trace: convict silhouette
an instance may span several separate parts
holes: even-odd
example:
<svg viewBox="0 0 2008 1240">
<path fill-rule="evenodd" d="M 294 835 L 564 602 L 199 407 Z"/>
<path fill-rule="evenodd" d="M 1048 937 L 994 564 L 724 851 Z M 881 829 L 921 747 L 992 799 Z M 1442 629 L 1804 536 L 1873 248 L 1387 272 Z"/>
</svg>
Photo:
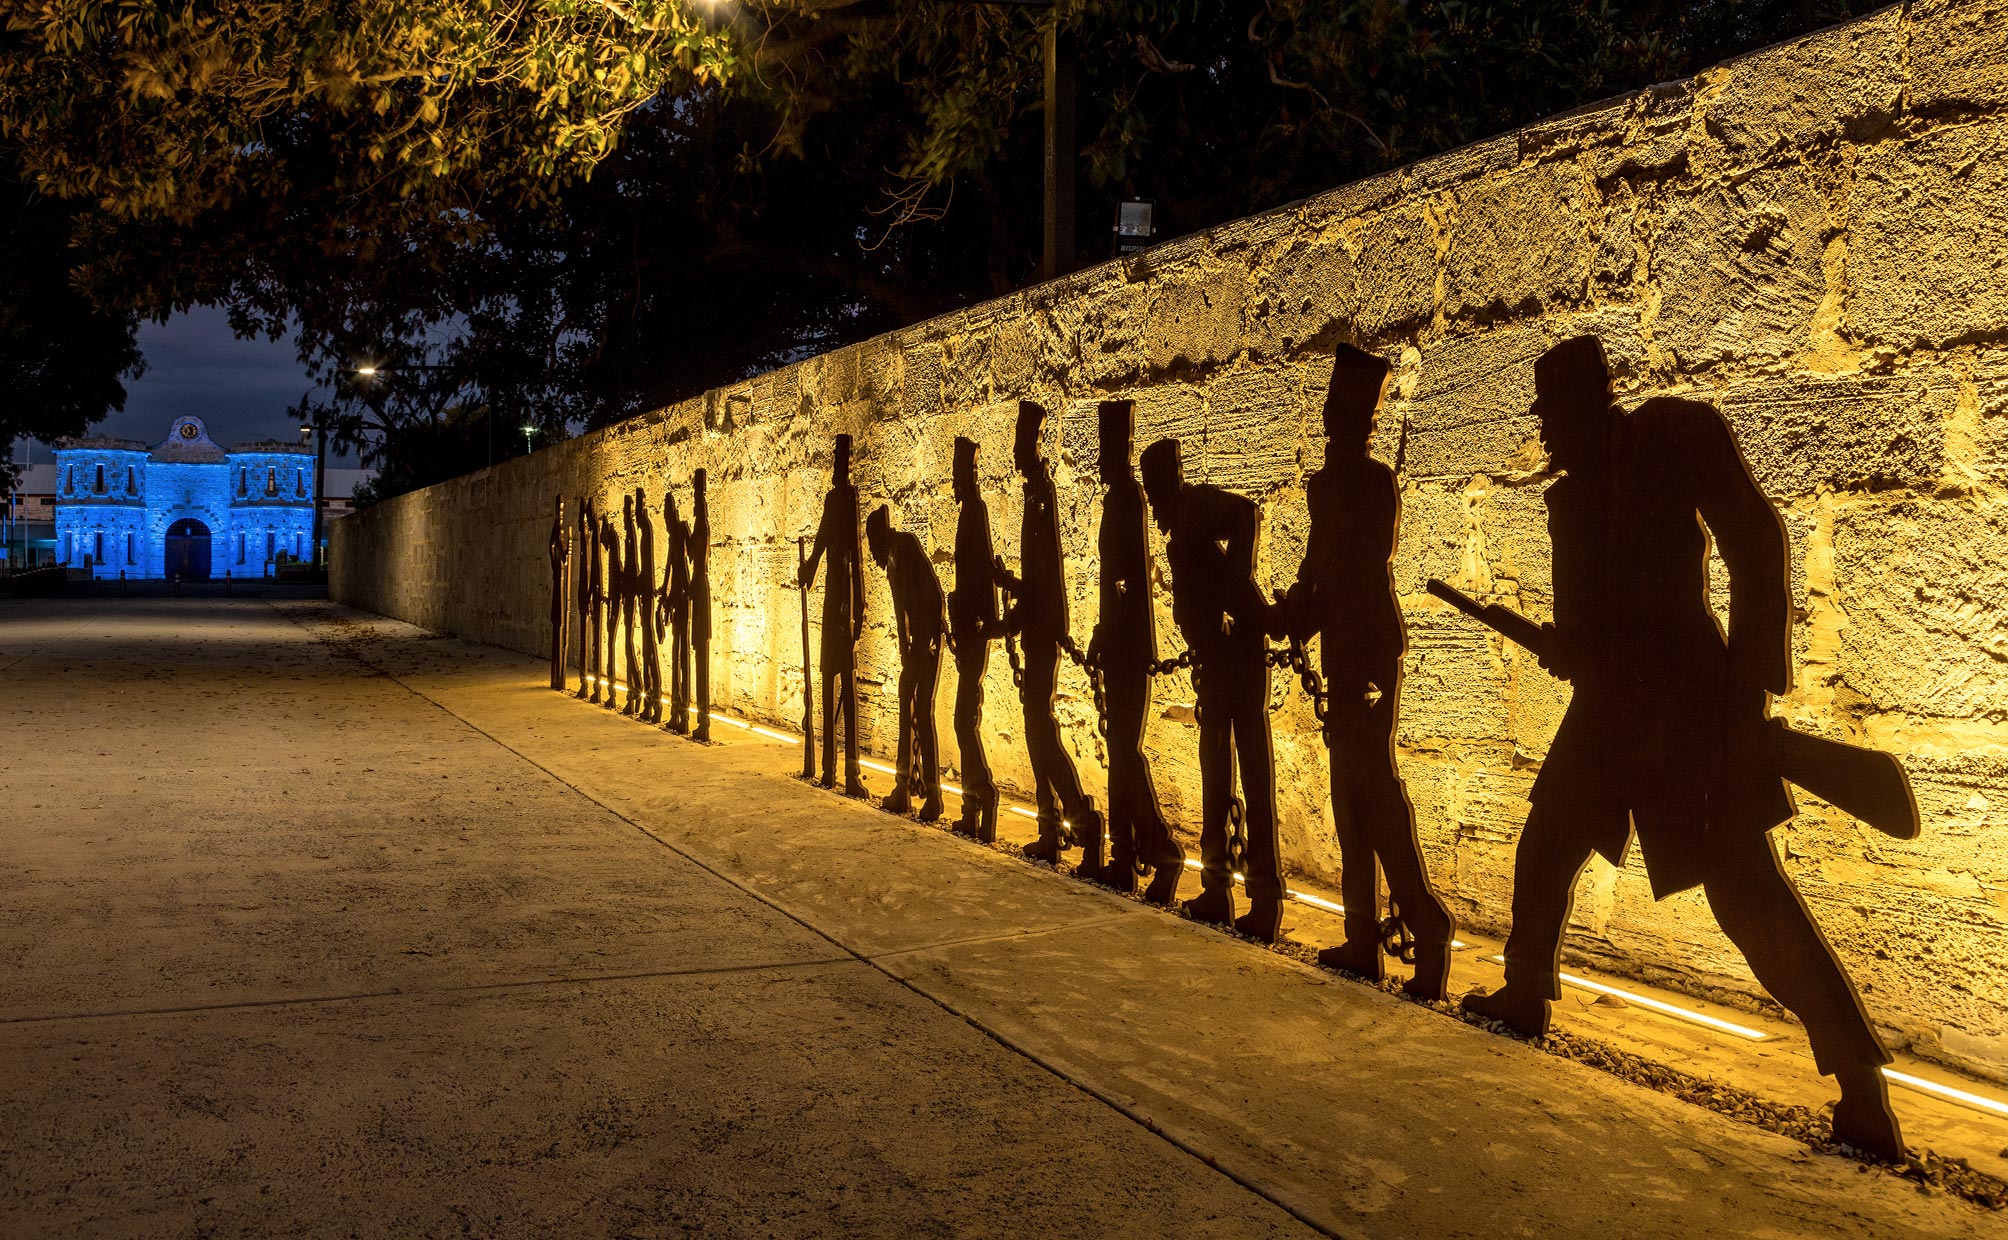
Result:
<svg viewBox="0 0 2008 1240">
<path fill-rule="evenodd" d="M 600 578 L 600 519 L 592 507 L 591 498 L 579 498 L 578 503 L 578 672 L 578 695 L 592 703 L 600 701 L 600 609 L 604 584 Z"/>
<path fill-rule="evenodd" d="M 1211 485 L 1185 483 L 1178 441 L 1162 438 L 1145 449 L 1140 462 L 1143 486 L 1154 519 L 1166 536 L 1174 616 L 1193 658 L 1202 789 L 1202 894 L 1184 905 L 1194 919 L 1226 925 L 1267 943 L 1279 937 L 1284 889 L 1277 842 L 1273 755 L 1267 706 L 1268 675 L 1263 625 L 1267 612 L 1254 576 L 1260 512 L 1254 501 Z M 1238 919 L 1234 916 L 1233 877 L 1239 862 L 1252 907 Z M 1230 820 L 1245 810 L 1245 853 L 1235 857 Z M 1238 812 L 1234 790 L 1237 768 L 1243 799 Z"/>
<path fill-rule="evenodd" d="M 1099 612 L 1088 650 L 1088 661 L 1102 676 L 1107 718 L 1108 770 L 1107 830 L 1111 846 L 1107 866 L 1098 865 L 1101 849 L 1085 843 L 1079 874 L 1123 892 L 1134 891 L 1140 868 L 1154 872 L 1144 898 L 1164 906 L 1174 901 L 1185 859 L 1162 813 L 1143 746 L 1150 699 L 1150 667 L 1157 659 L 1145 501 L 1131 462 L 1134 416 L 1132 401 L 1105 401 L 1099 403 L 1099 470 L 1106 488 L 1099 532 Z"/>
<path fill-rule="evenodd" d="M 606 598 L 604 617 L 605 629 L 602 645 L 604 665 L 598 669 L 605 692 L 601 705 L 608 710 L 617 710 L 617 647 L 625 593 L 628 587 L 626 566 L 621 561 L 619 527 L 609 513 L 601 521 L 600 542 L 605 561 L 603 588 Z"/>
<path fill-rule="evenodd" d="M 663 502 L 666 548 L 665 576 L 657 596 L 656 625 L 659 637 L 667 639 L 670 655 L 667 717 L 663 723 L 664 729 L 681 734 L 688 730 L 687 667 L 689 585 L 687 551 L 687 529 L 674 498 L 673 488 L 666 488 Z"/>
<path fill-rule="evenodd" d="M 653 587 L 656 579 L 653 525 L 644 488 L 638 485 L 630 501 L 635 515 L 638 557 L 633 573 L 641 642 L 640 680 L 629 680 L 640 694 L 641 706 L 638 716 L 643 722 L 656 723 L 661 721 L 663 709 L 658 633 L 654 622 Z"/>
<path fill-rule="evenodd" d="M 697 741 L 709 743 L 710 738 L 709 645 L 712 624 L 709 573 L 710 528 L 708 520 L 707 477 L 705 469 L 697 469 L 693 476 L 692 518 L 686 543 L 689 587 L 687 608 L 690 652 L 694 665 L 694 695 L 696 722 L 692 735 Z"/>
<path fill-rule="evenodd" d="M 1377 981 L 1383 977 L 1379 875 L 1386 872 L 1391 914 L 1413 935 L 1415 973 L 1403 988 L 1422 999 L 1444 1000 L 1454 926 L 1423 865 L 1412 805 L 1396 765 L 1393 748 L 1407 639 L 1391 571 L 1401 505 L 1393 472 L 1369 454 L 1369 443 L 1390 372 L 1386 361 L 1343 344 L 1338 349 L 1323 412 L 1327 443 L 1324 465 L 1306 480 L 1310 534 L 1297 579 L 1272 612 L 1270 631 L 1305 642 L 1321 634 L 1320 665 L 1327 695 L 1323 728 L 1329 756 L 1333 820 L 1341 858 L 1345 941 L 1319 951 L 1319 962 Z"/>
<path fill-rule="evenodd" d="M 935 706 L 944 624 L 944 601 L 939 581 L 923 545 L 913 533 L 891 529 L 889 509 L 881 504 L 866 520 L 866 539 L 873 559 L 886 572 L 893 602 L 900 659 L 899 692 L 899 734 L 894 789 L 881 803 L 890 812 L 904 814 L 911 808 L 910 789 L 917 784 L 924 795 L 917 819 L 933 823 L 942 813 Z"/>
<path fill-rule="evenodd" d="M 645 577 L 641 572 L 634 496 L 622 494 L 623 538 L 621 605 L 621 621 L 623 628 L 627 693 L 620 713 L 632 717 L 641 712 L 645 698 L 641 697 L 644 681 L 637 655 L 636 631 L 637 605 L 652 578 L 652 573 Z M 645 611 L 641 618 L 646 621 Z"/>
<path fill-rule="evenodd" d="M 1027 858 L 1057 865 L 1061 853 L 1075 841 L 1101 840 L 1104 828 L 1101 816 L 1084 792 L 1072 757 L 1061 740 L 1054 702 L 1062 640 L 1069 640 L 1066 584 L 1055 485 L 1039 447 L 1046 410 L 1027 400 L 1019 405 L 1014 450 L 1015 463 L 1024 480 L 1020 547 L 1022 576 L 1014 576 L 998 564 L 998 580 L 1013 597 L 1006 624 L 1022 643 L 1023 666 L 1020 693 L 1028 752 L 1036 790 L 1038 838 L 1022 850 Z"/>
<path fill-rule="evenodd" d="M 830 561 L 823 594 L 820 680 L 823 694 L 823 762 L 821 784 L 827 788 L 835 786 L 835 725 L 841 705 L 846 749 L 845 795 L 862 797 L 868 794 L 861 777 L 856 722 L 855 643 L 863 628 L 864 605 L 857 490 L 850 482 L 851 436 L 841 433 L 834 438 L 832 485 L 826 498 L 810 555 L 800 569 L 800 583 L 806 588 L 813 583 L 819 564 L 826 553 Z"/>
<path fill-rule="evenodd" d="M 554 513 L 549 535 L 549 554 L 551 570 L 549 688 L 563 692 L 567 687 L 566 667 L 567 649 L 566 635 L 568 609 L 566 596 L 568 549 L 562 495 L 554 499 Z"/>
<path fill-rule="evenodd" d="M 1767 833 L 1796 812 L 1779 772 L 1777 729 L 1767 722 L 1769 694 L 1786 691 L 1791 679 L 1788 545 L 1781 520 L 1754 480 L 1723 417 L 1711 406 L 1694 400 L 1655 397 L 1627 416 L 1616 409 L 1603 349 L 1593 336 L 1556 344 L 1536 362 L 1534 413 L 1557 480 L 1545 493 L 1553 550 L 1554 621 L 1529 638 L 1544 667 L 1572 683 L 1572 697 L 1530 795 L 1532 807 L 1516 856 L 1512 930 L 1505 949 L 1505 984 L 1497 993 L 1465 997 L 1465 1008 L 1531 1036 L 1545 1032 L 1557 986 L 1558 953 L 1577 878 L 1593 852 L 1619 865 L 1635 833 L 1656 899 L 1700 885 L 1719 922 L 1767 990 L 1803 1021 L 1820 1071 L 1837 1077 L 1842 1096 L 1832 1119 L 1837 1139 L 1889 1160 L 1904 1152 L 1880 1068 L 1888 1060 L 1849 981 L 1779 863 Z M 1730 576 L 1728 634 L 1711 612 L 1707 577 L 1711 535 Z"/>
<path fill-rule="evenodd" d="M 959 510 L 955 541 L 954 585 L 948 597 L 949 635 L 957 672 L 954 719 L 963 790 L 962 810 L 952 829 L 986 843 L 995 842 L 998 795 L 981 736 L 984 691 L 991 641 L 1000 628 L 994 554 L 987 505 L 979 489 L 978 444 L 965 437 L 957 437 L 953 444 L 952 483 Z"/>
</svg>

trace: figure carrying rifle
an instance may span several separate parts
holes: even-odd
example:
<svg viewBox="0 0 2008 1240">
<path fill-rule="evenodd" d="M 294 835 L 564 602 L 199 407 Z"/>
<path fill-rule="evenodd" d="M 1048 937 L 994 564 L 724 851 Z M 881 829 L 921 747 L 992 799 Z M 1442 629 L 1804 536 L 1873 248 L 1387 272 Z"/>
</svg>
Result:
<svg viewBox="0 0 2008 1240">
<path fill-rule="evenodd" d="M 1635 832 L 1656 899 L 1700 885 L 1722 928 L 1769 992 L 1803 1021 L 1821 1073 L 1836 1075 L 1842 1095 L 1832 1119 L 1836 1139 L 1884 1159 L 1901 1159 L 1904 1149 L 1880 1069 L 1888 1059 L 1850 982 L 1782 869 L 1767 833 L 1796 812 L 1775 760 L 1780 745 L 1768 720 L 1768 697 L 1791 684 L 1787 547 L 1783 523 L 1752 477 L 1727 424 L 1712 405 L 1685 399 L 1655 397 L 1627 416 L 1615 407 L 1603 348 L 1593 336 L 1558 343 L 1536 361 L 1534 413 L 1558 479 L 1545 493 L 1553 546 L 1554 621 L 1534 636 L 1541 664 L 1573 685 L 1571 700 L 1530 795 L 1532 807 L 1516 856 L 1512 931 L 1505 948 L 1505 986 L 1490 995 L 1466 995 L 1464 1008 L 1533 1037 L 1546 1031 L 1557 988 L 1558 953 L 1578 875 L 1594 852 L 1620 865 Z M 1726 636 L 1710 609 L 1707 575 L 1710 534 L 1729 572 L 1730 618 Z"/>
<path fill-rule="evenodd" d="M 1024 665 L 1020 696 L 1024 716 L 1025 740 L 1036 786 L 1038 838 L 1023 848 L 1026 858 L 1057 865 L 1062 852 L 1075 840 L 1100 841 L 1104 830 L 1102 817 L 1084 791 L 1074 761 L 1063 744 L 1053 706 L 1062 641 L 1069 639 L 1065 574 L 1054 483 L 1039 446 L 1046 410 L 1025 400 L 1019 406 L 1014 449 L 1015 462 L 1024 479 L 1021 533 L 1021 576 L 1013 576 L 998 563 L 998 581 L 1013 597 L 1006 628 L 1023 640 Z"/>
<path fill-rule="evenodd" d="M 1171 905 L 1184 869 L 1184 853 L 1174 839 L 1160 807 L 1143 745 L 1150 700 L 1150 667 L 1157 660 L 1145 502 L 1131 462 L 1134 421 L 1132 401 L 1107 401 L 1099 403 L 1099 470 L 1106 488 L 1099 531 L 1100 607 L 1087 652 L 1087 665 L 1101 674 L 1107 715 L 1109 864 L 1101 867 L 1099 844 L 1084 842 L 1080 875 L 1127 893 L 1135 888 L 1140 863 L 1154 872 L 1144 898 L 1159 905 Z"/>
<path fill-rule="evenodd" d="M 888 508 L 881 504 L 866 520 L 866 539 L 873 558 L 886 572 L 893 601 L 900 659 L 899 691 L 899 735 L 894 790 L 882 801 L 885 810 L 904 815 L 911 807 L 910 788 L 916 780 L 925 794 L 917 816 L 920 822 L 936 822 L 943 810 L 939 780 L 935 698 L 943 636 L 943 597 L 937 576 L 919 539 L 912 532 L 892 530 Z"/>
<path fill-rule="evenodd" d="M 948 596 L 949 637 L 955 660 L 957 677 L 954 720 L 963 787 L 962 813 L 951 829 L 986 843 L 995 842 L 998 796 L 980 733 L 991 639 L 1001 629 L 995 562 L 987 505 L 979 489 L 978 444 L 964 436 L 955 438 L 951 481 L 960 507 L 955 539 L 954 586 Z"/>
<path fill-rule="evenodd" d="M 1260 510 L 1252 500 L 1211 485 L 1184 482 L 1178 441 L 1162 438 L 1146 448 L 1141 457 L 1142 482 L 1154 519 L 1167 538 L 1174 616 L 1193 656 L 1202 786 L 1202 893 L 1183 906 L 1194 919 L 1225 925 L 1261 941 L 1274 942 L 1280 934 L 1284 885 L 1277 840 L 1273 754 L 1267 705 L 1268 673 L 1263 627 L 1267 609 L 1254 578 Z M 1233 855 L 1236 766 L 1245 803 L 1245 855 Z M 1233 877 L 1239 862 L 1251 903 L 1249 913 L 1234 917 Z"/>
<path fill-rule="evenodd" d="M 842 433 L 835 437 L 832 478 L 810 556 L 799 570 L 799 580 L 805 589 L 813 583 L 819 563 L 827 552 L 830 566 L 823 593 L 822 638 L 820 677 L 823 691 L 823 767 L 820 783 L 827 789 L 835 786 L 835 729 L 840 693 L 846 745 L 845 796 L 861 797 L 869 795 L 861 777 L 856 727 L 855 644 L 863 629 L 864 603 L 857 491 L 850 481 L 851 436 Z"/>
<path fill-rule="evenodd" d="M 1368 453 L 1370 438 L 1390 373 L 1386 361 L 1343 344 L 1338 348 L 1324 409 L 1327 446 L 1324 466 L 1306 480 L 1310 532 L 1298 579 L 1272 610 L 1270 632 L 1303 642 L 1322 634 L 1320 655 L 1327 696 L 1322 724 L 1329 754 L 1332 815 L 1341 857 L 1345 941 L 1319 952 L 1319 962 L 1378 982 L 1383 975 L 1378 876 L 1386 871 L 1391 915 L 1413 935 L 1416 972 L 1403 989 L 1426 1000 L 1444 1000 L 1455 925 L 1424 869 L 1412 805 L 1395 762 L 1394 746 L 1407 639 L 1390 569 L 1401 512 L 1394 473 Z"/>
</svg>

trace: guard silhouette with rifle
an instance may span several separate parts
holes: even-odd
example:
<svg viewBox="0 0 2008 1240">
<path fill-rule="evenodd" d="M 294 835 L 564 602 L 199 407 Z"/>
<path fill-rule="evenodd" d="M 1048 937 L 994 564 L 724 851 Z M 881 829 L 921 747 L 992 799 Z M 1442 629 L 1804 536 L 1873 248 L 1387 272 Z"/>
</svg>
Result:
<svg viewBox="0 0 2008 1240">
<path fill-rule="evenodd" d="M 1840 1084 L 1832 1128 L 1836 1139 L 1874 1156 L 1898 1161 L 1904 1149 L 1880 1069 L 1888 1060 L 1853 987 L 1781 866 L 1767 833 L 1794 815 L 1786 773 L 1896 835 L 1916 835 L 1916 810 L 1900 768 L 1887 755 L 1798 736 L 1768 718 L 1768 695 L 1787 691 L 1791 678 L 1788 542 L 1780 517 L 1756 484 L 1721 413 L 1707 403 L 1665 396 L 1648 400 L 1627 416 L 1615 407 L 1604 349 L 1595 337 L 1561 341 L 1536 361 L 1534 413 L 1557 480 L 1545 492 L 1553 550 L 1553 623 L 1537 627 L 1500 607 L 1458 604 L 1500 627 L 1573 688 L 1571 699 L 1530 795 L 1532 808 L 1516 854 L 1513 920 L 1501 990 L 1465 996 L 1464 1008 L 1532 1037 L 1546 1032 L 1557 987 L 1558 954 L 1577 879 L 1593 852 L 1620 866 L 1635 833 L 1656 899 L 1700 885 L 1720 925 L 1767 990 L 1804 1022 L 1819 1070 Z M 1711 535 L 1730 576 L 1727 635 L 1710 608 L 1708 569 Z M 1433 581 L 1438 597 L 1462 596 Z"/>
<path fill-rule="evenodd" d="M 823 593 L 822 634 L 820 678 L 823 692 L 823 758 L 821 786 L 835 787 L 835 725 L 840 706 L 843 718 L 846 754 L 844 791 L 846 796 L 861 797 L 869 795 L 861 777 L 856 721 L 855 644 L 863 629 L 864 603 L 857 490 L 850 480 L 851 435 L 838 434 L 834 441 L 832 479 L 809 558 L 800 566 L 799 581 L 805 589 L 814 582 L 819 563 L 827 553 L 830 563 Z"/>
<path fill-rule="evenodd" d="M 553 521 L 549 532 L 549 554 L 551 570 L 549 688 L 562 692 L 567 688 L 566 665 L 567 652 L 566 631 L 568 610 L 566 597 L 568 549 L 562 495 L 555 497 Z"/>
<path fill-rule="evenodd" d="M 1135 411 L 1131 401 L 1104 401 L 1099 403 L 1099 471 L 1106 488 L 1099 530 L 1099 613 L 1086 655 L 1089 668 L 1100 676 L 1105 711 L 1109 785 L 1107 819 L 1111 848 L 1108 865 L 1096 866 L 1101 849 L 1084 844 L 1080 875 L 1124 892 L 1134 891 L 1140 868 L 1154 873 L 1144 895 L 1150 903 L 1171 905 L 1184 869 L 1184 855 L 1163 815 L 1143 747 L 1151 694 L 1151 667 L 1157 658 L 1145 500 L 1131 461 Z"/>
<path fill-rule="evenodd" d="M 1296 582 L 1276 599 L 1269 631 L 1301 645 L 1320 635 L 1320 667 L 1324 683 L 1320 717 L 1329 757 L 1332 812 L 1341 861 L 1345 940 L 1318 953 L 1319 963 L 1379 982 L 1383 978 L 1382 949 L 1412 946 L 1415 972 L 1403 989 L 1428 1001 L 1444 1000 L 1455 924 L 1424 869 L 1413 807 L 1396 765 L 1393 749 L 1407 639 L 1390 569 L 1401 510 L 1394 472 L 1369 455 L 1370 439 L 1390 373 L 1386 361 L 1345 344 L 1338 346 L 1323 413 L 1327 444 L 1323 466 L 1305 481 L 1310 532 Z M 1390 923 L 1379 918 L 1379 878 L 1386 871 Z"/>
<path fill-rule="evenodd" d="M 639 688 L 641 703 L 638 717 L 643 722 L 660 723 L 663 711 L 659 641 L 656 623 L 653 591 L 655 558 L 653 525 L 644 488 L 637 486 L 632 497 L 638 550 L 638 559 L 633 572 L 641 638 L 640 678 L 629 682 Z"/>
<path fill-rule="evenodd" d="M 1260 941 L 1273 942 L 1280 936 L 1284 885 L 1277 840 L 1273 754 L 1268 713 L 1268 665 L 1263 632 L 1268 608 L 1254 579 L 1260 512 L 1253 500 L 1211 485 L 1184 482 L 1178 441 L 1162 438 L 1145 449 L 1140 460 L 1143 487 L 1156 525 L 1166 534 L 1174 617 L 1189 647 L 1196 700 L 1202 792 L 1202 895 L 1185 902 L 1185 910 L 1196 920 L 1225 925 Z M 1251 902 L 1250 912 L 1235 918 L 1232 880 L 1239 864 Z M 1232 827 L 1235 818 L 1243 818 L 1245 844 L 1240 846 Z M 1236 766 L 1245 803 L 1235 798 Z"/>
<path fill-rule="evenodd" d="M 705 469 L 697 469 L 693 476 L 693 514 L 686 545 L 689 574 L 688 608 L 689 644 L 694 665 L 694 698 L 697 720 L 693 734 L 695 740 L 706 743 L 710 741 L 709 644 L 711 633 L 711 597 L 709 575 L 710 528 L 708 520 L 707 477 Z"/>
<path fill-rule="evenodd" d="M 1012 597 L 1005 630 L 1021 641 L 1024 664 L 1019 688 L 1027 749 L 1035 783 L 1038 838 L 1021 850 L 1026 858 L 1058 866 L 1061 853 L 1076 841 L 1094 841 L 1094 855 L 1098 855 L 1105 825 L 1091 798 L 1085 795 L 1073 758 L 1063 744 L 1053 704 L 1062 642 L 1070 641 L 1063 553 L 1059 532 L 1057 494 L 1050 470 L 1039 449 L 1046 410 L 1036 403 L 1021 400 L 1016 424 L 1014 461 L 1024 480 L 1020 547 L 1022 575 L 1015 576 L 997 561 L 997 581 Z"/>
<path fill-rule="evenodd" d="M 924 548 L 914 533 L 891 529 L 889 509 L 881 504 L 866 519 L 866 538 L 873 560 L 885 570 L 892 597 L 900 659 L 899 692 L 899 734 L 894 789 L 881 803 L 888 812 L 906 814 L 911 808 L 910 789 L 916 782 L 925 795 L 917 816 L 920 822 L 935 822 L 942 813 L 935 706 L 944 625 L 942 589 Z"/>
<path fill-rule="evenodd" d="M 953 444 L 952 485 L 959 507 L 955 540 L 954 585 L 947 598 L 949 637 L 957 672 L 954 721 L 963 789 L 962 812 L 951 829 L 985 843 L 995 842 L 999 798 L 981 736 L 985 681 L 992 638 L 1001 630 L 995 560 L 987 505 L 979 489 L 978 444 L 965 437 L 957 437 Z"/>
</svg>

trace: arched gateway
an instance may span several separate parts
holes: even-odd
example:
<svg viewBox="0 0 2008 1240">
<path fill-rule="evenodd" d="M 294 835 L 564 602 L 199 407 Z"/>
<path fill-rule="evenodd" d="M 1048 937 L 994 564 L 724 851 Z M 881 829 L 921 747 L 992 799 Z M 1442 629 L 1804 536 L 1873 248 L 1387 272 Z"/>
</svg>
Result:
<svg viewBox="0 0 2008 1240">
<path fill-rule="evenodd" d="M 211 574 L 211 533 L 207 524 L 192 518 L 184 518 L 170 525 L 165 538 L 165 575 L 171 578 L 178 576 L 186 580 L 207 580 Z"/>
</svg>

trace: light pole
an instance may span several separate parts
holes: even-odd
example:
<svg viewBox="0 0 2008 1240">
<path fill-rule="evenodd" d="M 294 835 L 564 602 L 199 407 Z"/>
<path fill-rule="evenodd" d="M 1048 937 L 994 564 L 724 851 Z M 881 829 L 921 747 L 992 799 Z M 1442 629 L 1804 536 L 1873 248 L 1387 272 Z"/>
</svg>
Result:
<svg viewBox="0 0 2008 1240">
<path fill-rule="evenodd" d="M 532 450 L 532 439 L 538 428 L 533 424 L 526 423 L 520 428 L 525 438 L 525 450 L 527 456 Z"/>
<path fill-rule="evenodd" d="M 318 567 L 325 561 L 322 543 L 325 484 L 325 469 L 326 427 L 324 423 L 316 422 L 301 426 L 301 433 L 304 438 L 311 433 L 316 435 L 315 480 L 315 489 L 311 533 L 314 562 Z"/>
</svg>

